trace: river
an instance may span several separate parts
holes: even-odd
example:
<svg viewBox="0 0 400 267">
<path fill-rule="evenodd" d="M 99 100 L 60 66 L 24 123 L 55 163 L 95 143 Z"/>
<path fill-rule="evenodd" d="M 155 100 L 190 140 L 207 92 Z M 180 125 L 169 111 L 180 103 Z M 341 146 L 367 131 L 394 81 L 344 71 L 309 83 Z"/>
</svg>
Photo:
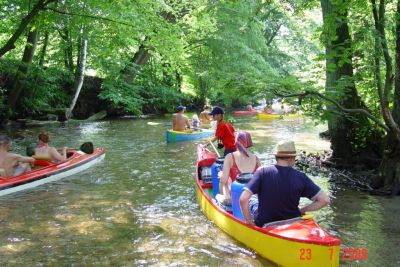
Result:
<svg viewBox="0 0 400 267">
<path fill-rule="evenodd" d="M 94 123 L 70 124 L 47 127 L 54 135 L 52 145 L 75 147 L 86 141 L 92 141 L 96 146 L 107 148 L 106 158 L 99 164 L 83 172 L 56 182 L 0 198 L 0 266 L 275 266 L 221 231 L 203 215 L 197 204 L 194 189 L 195 142 L 165 144 L 165 131 L 169 125 L 169 118 L 153 118 L 141 119 L 123 118 Z M 330 183 L 328 177 L 309 176 L 334 198 L 329 207 L 313 213 L 318 222 L 327 230 L 341 239 L 343 248 L 365 248 L 368 253 L 367 261 L 341 260 L 341 266 L 400 266 L 400 255 L 397 251 L 400 238 L 398 223 L 400 211 L 400 198 L 377 197 L 361 192 L 353 191 Z M 271 152 L 275 143 L 282 138 L 290 138 L 296 141 L 297 148 L 312 152 L 319 152 L 329 149 L 329 143 L 319 138 L 318 133 L 326 128 L 303 120 L 284 121 L 280 120 L 260 121 L 251 117 L 238 119 L 234 127 L 251 132 L 254 143 L 253 152 L 259 156 L 263 164 L 273 163 Z M 28 144 L 35 143 L 37 134 L 45 128 L 16 129 L 7 132 L 14 140 L 14 152 L 22 153 Z"/>
</svg>

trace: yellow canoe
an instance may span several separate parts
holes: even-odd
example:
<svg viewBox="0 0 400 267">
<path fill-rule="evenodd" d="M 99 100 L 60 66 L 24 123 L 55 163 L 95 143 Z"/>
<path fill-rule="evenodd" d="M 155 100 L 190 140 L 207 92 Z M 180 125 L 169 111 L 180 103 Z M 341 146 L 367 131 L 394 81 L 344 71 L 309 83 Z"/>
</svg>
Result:
<svg viewBox="0 0 400 267">
<path fill-rule="evenodd" d="M 217 205 L 212 196 L 212 184 L 207 184 L 202 181 L 201 177 L 201 169 L 205 167 L 210 167 L 216 159 L 215 155 L 201 145 L 197 145 L 197 161 L 195 174 L 196 186 L 196 193 L 199 205 L 206 216 L 225 232 L 255 251 L 261 256 L 281 266 L 291 266 L 296 267 L 300 266 L 315 267 L 335 267 L 339 266 L 339 254 L 340 240 L 330 234 L 316 223 L 314 219 L 301 220 L 294 222 L 262 228 L 250 225 L 236 218 L 230 213 Z"/>
<path fill-rule="evenodd" d="M 257 115 L 259 120 L 260 119 L 286 119 L 297 118 L 301 117 L 301 115 L 297 113 L 283 115 L 275 114 L 259 113 Z"/>
</svg>

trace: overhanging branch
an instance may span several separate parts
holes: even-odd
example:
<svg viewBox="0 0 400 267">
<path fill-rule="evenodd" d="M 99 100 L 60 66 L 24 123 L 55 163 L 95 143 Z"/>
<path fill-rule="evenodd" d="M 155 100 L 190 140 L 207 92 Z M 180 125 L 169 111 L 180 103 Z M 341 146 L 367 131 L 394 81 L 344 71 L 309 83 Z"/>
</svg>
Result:
<svg viewBox="0 0 400 267">
<path fill-rule="evenodd" d="M 316 92 L 305 90 L 307 91 L 305 91 L 301 93 L 281 93 L 277 91 L 274 91 L 274 94 L 281 97 L 294 97 L 303 98 L 307 96 L 311 96 L 313 95 L 318 97 L 326 101 L 331 103 L 341 110 L 348 113 L 359 113 L 363 114 L 373 121 L 387 132 L 391 131 L 390 130 L 389 127 L 384 124 L 377 118 L 371 114 L 371 113 L 364 109 L 351 109 L 343 107 L 342 105 L 333 99 L 330 98 L 326 96 Z"/>
<path fill-rule="evenodd" d="M 127 26 L 135 28 L 135 26 L 131 24 L 124 22 L 119 21 L 104 17 L 91 15 L 85 14 L 81 14 L 70 12 L 66 12 L 53 8 L 47 7 L 46 10 L 49 10 L 54 12 L 57 13 L 69 16 L 76 16 L 89 18 L 97 20 L 101 20 L 110 22 Z"/>
</svg>

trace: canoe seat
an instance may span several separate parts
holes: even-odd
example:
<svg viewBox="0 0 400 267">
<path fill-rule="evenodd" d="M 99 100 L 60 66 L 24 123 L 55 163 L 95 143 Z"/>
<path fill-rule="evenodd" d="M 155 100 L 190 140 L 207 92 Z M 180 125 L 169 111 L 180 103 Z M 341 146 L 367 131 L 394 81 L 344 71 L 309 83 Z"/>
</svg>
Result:
<svg viewBox="0 0 400 267">
<path fill-rule="evenodd" d="M 49 166 L 53 166 L 55 164 L 51 162 L 46 160 L 40 159 L 35 159 L 34 163 L 32 164 L 34 165 L 33 168 L 34 170 L 37 169 Z"/>
<path fill-rule="evenodd" d="M 218 207 L 227 212 L 232 214 L 233 213 L 232 208 L 232 206 L 231 205 L 227 205 L 223 203 L 220 202 L 219 199 L 213 198 L 212 200 Z"/>
</svg>

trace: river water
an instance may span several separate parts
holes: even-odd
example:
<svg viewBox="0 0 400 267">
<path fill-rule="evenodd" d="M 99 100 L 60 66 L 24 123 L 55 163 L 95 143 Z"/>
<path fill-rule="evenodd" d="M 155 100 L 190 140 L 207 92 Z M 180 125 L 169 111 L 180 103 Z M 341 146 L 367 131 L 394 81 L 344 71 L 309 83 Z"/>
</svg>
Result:
<svg viewBox="0 0 400 267">
<path fill-rule="evenodd" d="M 165 144 L 165 131 L 169 126 L 168 118 L 155 118 L 139 119 L 126 118 L 94 123 L 71 124 L 47 127 L 54 135 L 53 145 L 75 147 L 86 141 L 92 141 L 97 147 L 104 147 L 108 150 L 105 161 L 83 172 L 54 183 L 0 198 L 0 266 L 275 266 L 221 231 L 203 215 L 197 204 L 194 189 L 195 142 Z M 314 213 L 315 218 L 326 229 L 341 239 L 343 248 L 365 248 L 368 253 L 367 261 L 341 260 L 341 266 L 400 266 L 400 257 L 398 252 L 400 233 L 398 222 L 400 210 L 400 199 L 373 196 L 333 185 L 328 177 L 309 176 L 334 198 L 331 206 Z M 329 149 L 329 143 L 319 138 L 318 133 L 326 128 L 301 119 L 288 121 L 275 120 L 269 121 L 258 121 L 255 117 L 237 119 L 234 127 L 251 132 L 255 146 L 251 149 L 260 157 L 262 164 L 272 163 L 271 152 L 275 143 L 282 138 L 294 139 L 298 148 L 311 152 L 319 152 Z M 14 152 L 23 153 L 25 146 L 34 142 L 38 133 L 45 128 L 16 129 L 7 133 L 14 138 Z"/>
</svg>

